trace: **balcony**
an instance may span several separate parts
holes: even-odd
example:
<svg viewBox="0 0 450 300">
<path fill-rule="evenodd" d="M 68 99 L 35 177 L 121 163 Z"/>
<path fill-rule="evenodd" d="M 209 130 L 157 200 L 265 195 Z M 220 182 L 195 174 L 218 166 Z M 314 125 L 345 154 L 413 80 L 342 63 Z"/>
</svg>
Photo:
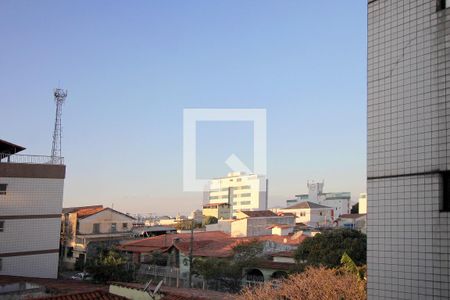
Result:
<svg viewBox="0 0 450 300">
<path fill-rule="evenodd" d="M 54 165 L 64 165 L 64 158 L 62 157 L 55 157 L 40 155 L 15 154 L 1 153 L 0 154 L 0 163 L 10 163 L 27 164 L 31 164 Z"/>
</svg>

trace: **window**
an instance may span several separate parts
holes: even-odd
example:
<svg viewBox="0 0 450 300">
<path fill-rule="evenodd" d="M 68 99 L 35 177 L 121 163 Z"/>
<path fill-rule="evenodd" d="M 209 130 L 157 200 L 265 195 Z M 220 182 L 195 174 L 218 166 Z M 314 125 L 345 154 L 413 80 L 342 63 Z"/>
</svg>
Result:
<svg viewBox="0 0 450 300">
<path fill-rule="evenodd" d="M 441 197 L 441 201 L 440 210 L 446 212 L 450 212 L 450 171 L 446 171 L 441 173 L 441 187 L 442 185 L 441 192 L 442 190 Z"/>
<path fill-rule="evenodd" d="M 67 250 L 66 257 L 71 258 L 73 257 L 73 247 L 68 247 Z"/>
<path fill-rule="evenodd" d="M 438 11 L 441 10 L 448 8 L 450 8 L 450 0 L 437 0 L 437 9 Z"/>
<path fill-rule="evenodd" d="M 4 221 L 0 221 L 0 232 L 4 232 Z"/>
<path fill-rule="evenodd" d="M 243 197 L 250 197 L 251 195 L 251 193 L 244 193 L 239 196 Z"/>
<path fill-rule="evenodd" d="M 243 205 L 250 205 L 251 203 L 251 201 L 241 201 L 240 204 Z"/>
<path fill-rule="evenodd" d="M 117 230 L 117 224 L 116 223 L 112 223 L 111 226 L 111 232 L 116 232 Z"/>
<path fill-rule="evenodd" d="M 123 223 L 122 226 L 123 229 L 128 229 L 128 223 Z"/>
<path fill-rule="evenodd" d="M 299 215 L 303 217 L 306 216 L 306 212 L 300 212 L 300 214 Z"/>
<path fill-rule="evenodd" d="M 323 214 L 324 213 L 320 212 L 319 215 L 322 216 Z"/>
<path fill-rule="evenodd" d="M 93 226 L 93 233 L 100 233 L 100 224 L 98 223 L 94 223 Z"/>
<path fill-rule="evenodd" d="M 0 184 L 0 195 L 6 195 L 7 185 L 8 184 Z"/>
</svg>

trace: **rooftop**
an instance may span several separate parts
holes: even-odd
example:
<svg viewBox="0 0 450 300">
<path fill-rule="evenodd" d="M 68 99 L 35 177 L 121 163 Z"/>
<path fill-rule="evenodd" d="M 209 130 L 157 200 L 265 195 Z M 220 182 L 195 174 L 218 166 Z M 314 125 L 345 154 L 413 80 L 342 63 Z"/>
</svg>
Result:
<svg viewBox="0 0 450 300">
<path fill-rule="evenodd" d="M 338 218 L 353 219 L 358 219 L 358 218 L 366 216 L 366 214 L 343 214 Z"/>
<path fill-rule="evenodd" d="M 240 212 L 246 215 L 251 218 L 260 217 L 275 217 L 278 215 L 273 212 L 269 210 L 253 211 L 244 211 L 244 210 Z"/>
<path fill-rule="evenodd" d="M 26 149 L 23 147 L 4 140 L 0 140 L 0 163 L 9 163 L 32 164 L 40 164 L 59 165 L 63 165 L 64 161 L 63 157 L 55 157 L 40 155 L 16 154 Z"/>
<path fill-rule="evenodd" d="M 285 209 L 309 209 L 324 208 L 328 208 L 332 209 L 330 207 L 318 204 L 313 202 L 308 201 L 304 201 L 288 207 Z"/>
</svg>

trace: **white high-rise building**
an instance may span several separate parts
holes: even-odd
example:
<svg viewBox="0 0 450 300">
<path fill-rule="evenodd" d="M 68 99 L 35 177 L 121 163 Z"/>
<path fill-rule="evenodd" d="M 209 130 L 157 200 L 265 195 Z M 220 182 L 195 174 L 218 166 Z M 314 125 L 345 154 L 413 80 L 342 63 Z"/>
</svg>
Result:
<svg viewBox="0 0 450 300">
<path fill-rule="evenodd" d="M 450 0 L 368 0 L 368 156 L 367 160 L 368 212 L 368 299 L 450 299 L 450 53 Z"/>
<path fill-rule="evenodd" d="M 214 179 L 210 181 L 207 192 L 205 194 L 206 199 L 205 200 L 206 203 L 228 203 L 233 216 L 235 216 L 239 210 L 266 210 L 268 205 L 267 191 L 268 181 L 265 176 L 262 176 L 254 174 L 248 174 L 241 172 L 232 172 L 226 177 Z"/>
<path fill-rule="evenodd" d="M 60 237 L 61 216 L 65 170 L 62 158 L 58 157 L 53 157 L 15 154 L 26 148 L 4 141 L 0 139 L 0 275 L 6 275 L 49 278 L 57 278 Z"/>
</svg>

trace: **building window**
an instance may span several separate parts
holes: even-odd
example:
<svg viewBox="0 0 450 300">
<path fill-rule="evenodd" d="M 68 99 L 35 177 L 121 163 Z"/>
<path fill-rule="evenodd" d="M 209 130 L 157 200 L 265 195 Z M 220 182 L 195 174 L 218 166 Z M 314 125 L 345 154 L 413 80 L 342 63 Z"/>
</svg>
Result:
<svg viewBox="0 0 450 300">
<path fill-rule="evenodd" d="M 73 247 L 69 247 L 68 246 L 67 251 L 66 257 L 68 258 L 72 258 L 73 256 Z"/>
<path fill-rule="evenodd" d="M 441 201 L 440 210 L 446 212 L 450 212 L 450 171 L 446 171 L 441 173 L 441 183 L 442 189 L 441 187 L 442 192 L 441 197 Z"/>
<path fill-rule="evenodd" d="M 0 232 L 4 232 L 4 221 L 0 221 Z"/>
<path fill-rule="evenodd" d="M 302 217 L 306 216 L 306 212 L 300 212 L 299 216 L 300 215 Z"/>
<path fill-rule="evenodd" d="M 93 233 L 100 233 L 100 224 L 98 223 L 94 223 L 93 226 Z"/>
<path fill-rule="evenodd" d="M 116 232 L 117 230 L 117 224 L 116 223 L 112 223 L 111 226 L 111 232 Z"/>
<path fill-rule="evenodd" d="M 122 226 L 123 229 L 128 229 L 128 223 L 123 223 Z"/>
<path fill-rule="evenodd" d="M 322 216 L 323 214 L 324 213 L 320 212 L 319 215 Z"/>
<path fill-rule="evenodd" d="M 241 201 L 240 204 L 243 205 L 250 205 L 251 203 L 251 201 Z"/>
<path fill-rule="evenodd" d="M 437 8 L 438 12 L 440 10 L 442 10 L 450 7 L 450 0 L 437 0 Z"/>
<path fill-rule="evenodd" d="M 251 195 L 251 193 L 244 193 L 239 196 L 243 197 L 250 197 Z"/>
<path fill-rule="evenodd" d="M 0 195 L 6 195 L 7 185 L 8 184 L 0 184 Z"/>
</svg>

